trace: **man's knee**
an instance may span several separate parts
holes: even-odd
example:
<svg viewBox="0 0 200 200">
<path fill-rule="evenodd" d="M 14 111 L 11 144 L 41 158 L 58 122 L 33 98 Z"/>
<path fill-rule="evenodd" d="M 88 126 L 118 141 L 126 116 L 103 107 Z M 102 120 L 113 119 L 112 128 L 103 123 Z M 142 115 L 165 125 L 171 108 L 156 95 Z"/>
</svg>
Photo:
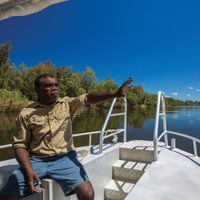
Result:
<svg viewBox="0 0 200 200">
<path fill-rule="evenodd" d="M 92 184 L 90 182 L 86 182 L 81 184 L 75 189 L 75 193 L 77 194 L 79 200 L 94 200 L 94 190 Z"/>
<path fill-rule="evenodd" d="M 94 191 L 93 187 L 87 190 L 85 199 L 90 200 L 94 200 Z"/>
<path fill-rule="evenodd" d="M 79 199 L 80 200 L 94 200 L 94 190 L 93 189 L 89 189 L 87 190 L 83 193 L 82 194 Z"/>
</svg>

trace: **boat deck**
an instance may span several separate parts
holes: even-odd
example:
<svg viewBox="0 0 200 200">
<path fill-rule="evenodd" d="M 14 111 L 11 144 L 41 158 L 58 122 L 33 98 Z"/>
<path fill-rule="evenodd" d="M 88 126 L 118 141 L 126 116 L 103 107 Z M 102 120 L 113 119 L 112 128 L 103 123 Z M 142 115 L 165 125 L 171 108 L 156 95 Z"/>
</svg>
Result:
<svg viewBox="0 0 200 200">
<path fill-rule="evenodd" d="M 200 194 L 200 158 L 193 155 L 189 153 L 176 148 L 171 150 L 170 147 L 166 147 L 161 141 L 158 148 L 160 152 L 158 156 L 158 160 L 149 165 L 142 177 L 139 180 L 125 199 L 126 200 L 199 200 Z M 118 143 L 118 147 L 130 149 L 145 150 L 149 151 L 153 150 L 153 141 L 136 140 L 128 142 L 119 144 Z M 115 147 L 114 146 L 105 150 L 105 153 Z M 87 163 L 87 156 L 82 160 Z"/>
<path fill-rule="evenodd" d="M 199 200 L 200 194 L 200 158 L 181 150 L 175 148 L 172 151 L 169 147 L 165 147 L 162 142 L 159 145 L 159 150 L 158 161 L 152 163 L 146 168 L 145 172 L 142 176 L 134 186 L 131 191 L 125 199 L 126 200 Z M 107 163 L 114 159 L 112 155 L 112 159 L 104 159 L 104 155 L 109 155 L 109 152 L 113 152 L 114 149 L 121 148 L 143 150 L 149 151 L 153 150 L 153 143 L 149 141 L 137 140 L 124 143 L 119 143 L 110 147 L 105 149 L 103 154 L 89 154 L 88 148 L 80 149 L 78 147 L 78 152 L 80 153 L 81 161 L 88 171 L 89 175 L 96 181 L 92 181 L 93 184 L 97 183 L 95 178 L 98 178 L 98 174 L 94 171 L 94 167 L 87 165 L 90 163 L 94 163 L 94 164 L 100 160 L 99 163 Z M 11 168 L 16 168 L 16 160 L 11 160 L 0 162 L 1 175 L 8 175 L 6 172 L 14 170 Z M 101 178 L 105 178 L 106 174 L 102 169 L 102 172 L 100 166 L 98 163 L 99 168 L 98 169 Z M 3 182 L 2 176 L 0 182 Z M 97 187 L 96 194 L 99 190 Z M 94 200 L 101 199 L 102 198 L 98 198 Z M 100 158 L 103 159 L 101 162 Z"/>
<path fill-rule="evenodd" d="M 148 168 L 144 174 L 126 198 L 126 200 L 199 200 L 200 194 L 200 158 L 181 150 L 176 148 L 172 150 L 168 148 L 164 147 L 159 148 L 160 151 L 158 161 L 152 163 Z M 131 142 L 128 146 L 138 146 L 142 146 L 147 149 L 146 142 L 142 142 L 136 141 L 140 143 L 136 144 Z M 149 143 L 148 146 L 152 146 Z M 126 146 L 128 144 L 123 144 Z"/>
</svg>

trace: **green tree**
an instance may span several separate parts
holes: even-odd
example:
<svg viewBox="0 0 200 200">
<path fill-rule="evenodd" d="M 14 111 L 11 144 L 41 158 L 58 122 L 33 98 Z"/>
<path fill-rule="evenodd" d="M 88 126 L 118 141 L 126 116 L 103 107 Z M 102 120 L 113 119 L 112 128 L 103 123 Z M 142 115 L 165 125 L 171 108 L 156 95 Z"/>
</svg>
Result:
<svg viewBox="0 0 200 200">
<path fill-rule="evenodd" d="M 72 70 L 72 66 L 67 66 L 69 67 L 65 67 L 57 68 L 57 77 L 59 82 L 60 92 L 60 96 L 70 96 L 72 97 L 80 95 L 86 92 L 84 88 L 82 88 L 81 83 L 81 74 L 77 72 L 78 73 L 73 73 Z"/>
<path fill-rule="evenodd" d="M 91 91 L 94 92 L 103 92 L 107 93 L 111 92 L 111 93 L 116 91 L 118 89 L 117 84 L 111 79 L 109 78 L 105 80 L 95 84 L 95 85 Z"/>
<path fill-rule="evenodd" d="M 63 66 L 59 68 L 56 68 L 56 76 L 59 82 L 67 78 L 70 78 L 71 77 L 73 73 L 72 70 L 72 66 L 65 67 Z"/>
<path fill-rule="evenodd" d="M 63 87 L 63 91 L 65 91 L 65 96 L 69 96 L 74 97 L 82 94 L 86 92 L 84 88 L 81 85 L 81 78 L 79 73 L 74 73 L 76 74 L 72 74 L 71 77 L 66 79 L 64 83 L 65 84 L 62 84 L 64 88 Z"/>
<path fill-rule="evenodd" d="M 89 67 L 88 66 L 82 74 L 81 77 L 81 84 L 84 89 L 88 92 L 95 84 L 97 79 L 96 76 L 96 75 L 92 68 Z"/>
<path fill-rule="evenodd" d="M 127 101 L 129 106 L 137 106 L 139 101 L 138 96 L 134 93 L 132 91 L 128 91 L 127 94 Z"/>
<path fill-rule="evenodd" d="M 137 94 L 138 100 L 137 104 L 141 105 L 144 104 L 145 100 L 145 93 L 142 86 L 140 85 L 136 86 L 134 86 L 132 90 L 134 94 L 135 92 L 136 96 Z"/>
<path fill-rule="evenodd" d="M 1 45 L 0 46 L 0 88 L 11 89 L 14 84 L 13 77 L 15 77 L 16 71 L 15 67 L 14 66 L 10 64 L 9 57 L 11 46 L 11 44 L 7 42 Z"/>
</svg>

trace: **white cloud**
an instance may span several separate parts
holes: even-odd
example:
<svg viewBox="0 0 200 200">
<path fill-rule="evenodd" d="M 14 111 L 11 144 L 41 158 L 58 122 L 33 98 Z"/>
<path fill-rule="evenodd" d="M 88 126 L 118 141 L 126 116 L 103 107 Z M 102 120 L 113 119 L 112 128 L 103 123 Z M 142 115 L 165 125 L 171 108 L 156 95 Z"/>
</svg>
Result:
<svg viewBox="0 0 200 200">
<path fill-rule="evenodd" d="M 174 92 L 170 95 L 177 96 L 178 96 L 178 92 Z"/>
<path fill-rule="evenodd" d="M 194 91 L 199 92 L 200 92 L 200 89 L 197 89 Z"/>
<path fill-rule="evenodd" d="M 190 86 L 187 88 L 191 90 L 196 89 L 194 87 Z"/>
<path fill-rule="evenodd" d="M 188 97 L 192 96 L 190 95 L 192 94 L 187 94 Z"/>
</svg>

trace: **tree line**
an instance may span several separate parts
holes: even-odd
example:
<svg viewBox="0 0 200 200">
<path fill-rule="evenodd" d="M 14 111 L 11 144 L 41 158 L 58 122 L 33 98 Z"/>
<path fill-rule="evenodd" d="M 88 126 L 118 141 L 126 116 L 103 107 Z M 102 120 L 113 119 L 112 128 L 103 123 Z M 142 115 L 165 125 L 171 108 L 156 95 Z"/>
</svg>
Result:
<svg viewBox="0 0 200 200">
<path fill-rule="evenodd" d="M 117 90 L 118 86 L 112 78 L 106 78 L 102 81 L 97 81 L 96 75 L 94 71 L 91 67 L 86 67 L 82 73 L 78 72 L 73 72 L 72 66 L 57 66 L 53 64 L 50 60 L 38 63 L 36 66 L 31 67 L 23 64 L 16 66 L 10 61 L 9 56 L 11 49 L 11 45 L 9 42 L 0 45 L 0 108 L 1 110 L 5 109 L 5 104 L 8 108 L 16 104 L 17 100 L 19 102 L 15 107 L 17 108 L 20 104 L 27 104 L 28 101 L 34 101 L 38 98 L 34 90 L 34 81 L 37 76 L 44 73 L 48 73 L 56 77 L 57 77 L 61 91 L 61 96 L 77 96 L 89 92 L 113 92 Z M 127 93 L 127 100 L 129 106 L 155 106 L 157 99 L 157 95 L 148 93 L 144 91 L 142 85 L 138 85 L 129 89 Z M 177 100 L 172 98 L 167 98 L 165 102 L 169 105 L 200 105 L 200 102 L 186 101 Z M 119 105 L 121 104 L 119 101 Z"/>
</svg>

